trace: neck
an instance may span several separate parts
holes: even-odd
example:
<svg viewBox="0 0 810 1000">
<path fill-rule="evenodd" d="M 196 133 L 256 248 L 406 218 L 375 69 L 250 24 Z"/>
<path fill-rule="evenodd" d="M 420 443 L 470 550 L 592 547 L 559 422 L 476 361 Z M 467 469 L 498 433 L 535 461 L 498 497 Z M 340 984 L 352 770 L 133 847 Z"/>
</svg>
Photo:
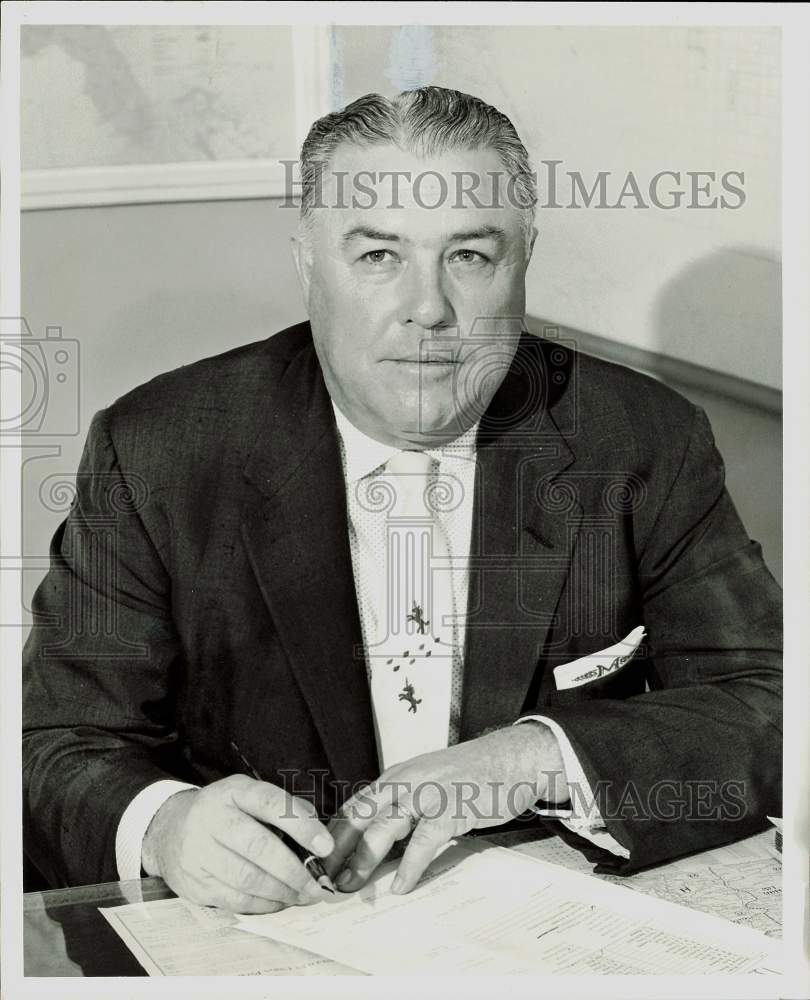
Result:
<svg viewBox="0 0 810 1000">
<path fill-rule="evenodd" d="M 333 399 L 333 405 L 348 422 L 360 432 L 373 440 L 390 447 L 402 450 L 423 450 L 439 448 L 462 436 L 472 425 L 434 430 L 426 434 L 418 432 L 398 431 L 382 427 L 372 420 L 364 420 L 355 414 L 349 415 L 343 407 Z"/>
</svg>

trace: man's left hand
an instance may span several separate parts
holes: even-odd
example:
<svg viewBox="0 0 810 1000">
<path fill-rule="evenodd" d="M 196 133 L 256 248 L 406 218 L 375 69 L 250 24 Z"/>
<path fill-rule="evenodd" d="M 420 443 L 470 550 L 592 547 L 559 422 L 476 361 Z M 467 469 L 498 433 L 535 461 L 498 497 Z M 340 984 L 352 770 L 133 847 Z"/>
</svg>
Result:
<svg viewBox="0 0 810 1000">
<path fill-rule="evenodd" d="M 415 757 L 387 769 L 374 784 L 366 787 L 346 802 L 328 827 L 337 846 L 324 863 L 331 876 L 338 872 L 337 885 L 341 891 L 351 892 L 361 888 L 388 854 L 393 844 L 411 834 L 391 889 L 404 894 L 412 890 L 440 848 L 450 840 L 474 829 L 500 825 L 522 814 L 539 799 L 560 802 L 569 798 L 558 742 L 549 728 L 541 723 L 529 722 L 505 728 L 454 746 Z"/>
</svg>

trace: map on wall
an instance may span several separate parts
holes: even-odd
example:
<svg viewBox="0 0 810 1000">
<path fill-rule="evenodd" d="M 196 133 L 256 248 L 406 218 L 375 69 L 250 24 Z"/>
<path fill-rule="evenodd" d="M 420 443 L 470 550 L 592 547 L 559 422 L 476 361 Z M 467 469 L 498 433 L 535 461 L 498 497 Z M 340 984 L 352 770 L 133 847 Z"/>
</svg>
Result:
<svg viewBox="0 0 810 1000">
<path fill-rule="evenodd" d="M 21 28 L 21 154 L 23 171 L 124 165 L 258 160 L 287 155 L 296 148 L 292 29 L 288 26 L 148 26 L 42 25 Z"/>
</svg>

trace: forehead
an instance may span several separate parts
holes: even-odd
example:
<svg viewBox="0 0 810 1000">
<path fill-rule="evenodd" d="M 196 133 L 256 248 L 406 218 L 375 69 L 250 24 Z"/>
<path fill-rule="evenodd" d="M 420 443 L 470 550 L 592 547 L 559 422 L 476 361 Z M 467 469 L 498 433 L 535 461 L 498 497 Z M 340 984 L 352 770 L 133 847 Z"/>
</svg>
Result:
<svg viewBox="0 0 810 1000">
<path fill-rule="evenodd" d="M 486 227 L 498 228 L 517 240 L 522 238 L 523 211 L 516 205 L 508 174 L 497 152 L 491 149 L 455 149 L 424 157 L 390 144 L 363 147 L 346 143 L 337 148 L 322 174 L 320 204 L 326 207 L 312 209 L 316 227 L 333 240 L 358 227 L 393 233 L 416 242 L 441 241 L 456 232 L 482 230 Z"/>
</svg>

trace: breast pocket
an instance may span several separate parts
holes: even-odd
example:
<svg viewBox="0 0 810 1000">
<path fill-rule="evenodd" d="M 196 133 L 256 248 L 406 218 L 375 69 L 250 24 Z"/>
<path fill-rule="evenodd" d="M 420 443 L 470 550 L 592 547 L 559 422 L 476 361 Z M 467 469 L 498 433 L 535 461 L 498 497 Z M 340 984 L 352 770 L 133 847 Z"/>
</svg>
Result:
<svg viewBox="0 0 810 1000">
<path fill-rule="evenodd" d="M 576 686 L 562 690 L 548 689 L 544 694 L 543 703 L 550 706 L 575 704 L 596 699 L 625 699 L 643 693 L 646 688 L 646 680 L 649 664 L 647 658 L 635 657 L 608 674 L 584 682 Z"/>
</svg>

